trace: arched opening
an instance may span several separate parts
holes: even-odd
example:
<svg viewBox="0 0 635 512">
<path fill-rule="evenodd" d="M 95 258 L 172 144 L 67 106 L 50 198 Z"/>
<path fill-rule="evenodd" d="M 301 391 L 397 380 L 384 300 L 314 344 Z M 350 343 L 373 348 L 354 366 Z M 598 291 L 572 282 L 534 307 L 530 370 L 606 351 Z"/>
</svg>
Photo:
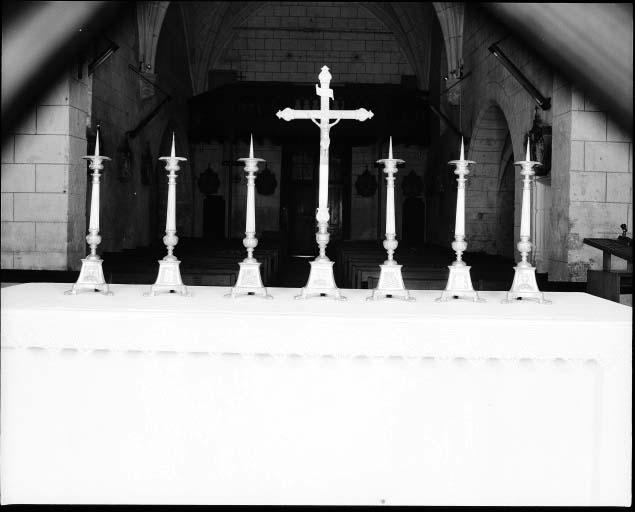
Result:
<svg viewBox="0 0 635 512">
<path fill-rule="evenodd" d="M 511 143 L 511 138 L 509 134 L 505 141 L 501 156 L 497 195 L 496 202 L 497 214 L 496 249 L 498 254 L 510 259 L 514 259 L 514 194 L 515 192 L 514 165 L 513 153 Z"/>
<path fill-rule="evenodd" d="M 509 129 L 504 114 L 498 105 L 493 104 L 482 111 L 477 120 L 471 141 L 468 158 L 477 162 L 469 179 L 466 197 L 466 228 L 469 244 L 469 250 L 512 258 L 514 254 L 513 236 L 514 228 L 514 190 L 513 153 Z"/>
</svg>

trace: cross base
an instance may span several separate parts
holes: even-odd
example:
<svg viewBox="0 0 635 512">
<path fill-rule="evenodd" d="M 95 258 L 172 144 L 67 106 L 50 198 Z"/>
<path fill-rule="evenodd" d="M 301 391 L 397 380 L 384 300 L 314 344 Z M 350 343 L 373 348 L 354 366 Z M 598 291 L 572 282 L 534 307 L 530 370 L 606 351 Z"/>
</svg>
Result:
<svg viewBox="0 0 635 512">
<path fill-rule="evenodd" d="M 310 275 L 306 286 L 301 291 L 300 295 L 295 296 L 296 299 L 305 299 L 313 297 L 331 297 L 337 300 L 347 300 L 341 293 L 340 290 L 336 287 L 333 272 L 333 268 L 334 262 L 326 258 L 320 259 L 319 257 L 315 260 L 310 262 L 311 268 Z"/>
<path fill-rule="evenodd" d="M 103 261 L 98 257 L 94 258 L 88 257 L 81 260 L 82 265 L 77 282 L 73 284 L 71 290 L 65 291 L 64 295 L 75 295 L 82 290 L 102 293 L 106 295 L 113 295 L 105 281 L 102 266 Z"/>
<path fill-rule="evenodd" d="M 250 261 L 247 259 L 239 263 L 240 269 L 236 283 L 229 293 L 224 296 L 228 298 L 235 298 L 239 296 L 257 296 L 268 299 L 274 298 L 268 294 L 267 290 L 263 285 L 260 272 L 260 267 L 261 263 L 254 259 Z"/>
<path fill-rule="evenodd" d="M 179 260 L 172 256 L 173 259 L 164 259 L 158 261 L 160 265 L 157 280 L 152 286 L 150 292 L 143 295 L 148 296 L 154 296 L 161 293 L 175 293 L 184 296 L 188 296 L 189 294 L 186 287 L 182 281 L 179 268 L 180 262 Z"/>
<path fill-rule="evenodd" d="M 437 302 L 442 302 L 457 299 L 468 299 L 477 302 L 485 302 L 485 300 L 479 297 L 477 292 L 473 288 L 471 280 L 470 271 L 471 267 L 464 264 L 460 265 L 454 264 L 448 267 L 450 271 L 447 284 L 440 297 L 434 300 Z"/>
<path fill-rule="evenodd" d="M 520 262 L 514 267 L 515 273 L 511 289 L 507 293 L 506 298 L 501 301 L 503 303 L 509 303 L 514 302 L 518 298 L 522 299 L 533 300 L 543 304 L 548 304 L 552 302 L 544 298 L 544 294 L 538 290 L 535 274 L 535 268 L 527 263 L 524 265 Z"/>
<path fill-rule="evenodd" d="M 380 265 L 380 276 L 377 286 L 366 300 L 378 300 L 390 298 L 409 301 L 413 301 L 416 299 L 410 296 L 409 292 L 405 287 L 401 272 L 402 265 L 397 264 L 393 262 Z"/>
</svg>

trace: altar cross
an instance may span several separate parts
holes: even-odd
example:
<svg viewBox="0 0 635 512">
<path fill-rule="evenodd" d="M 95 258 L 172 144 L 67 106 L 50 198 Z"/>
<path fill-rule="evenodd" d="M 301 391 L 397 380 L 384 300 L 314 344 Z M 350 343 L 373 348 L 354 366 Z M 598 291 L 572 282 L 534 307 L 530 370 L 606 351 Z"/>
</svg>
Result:
<svg viewBox="0 0 635 512">
<path fill-rule="evenodd" d="M 309 119 L 320 128 L 319 188 L 318 205 L 316 216 L 318 231 L 316 235 L 316 240 L 319 247 L 319 255 L 311 264 L 311 272 L 307 285 L 303 290 L 299 298 L 306 298 L 312 296 L 333 296 L 338 299 L 343 299 L 335 284 L 332 268 L 333 264 L 326 255 L 326 246 L 329 241 L 328 224 L 330 216 L 328 209 L 328 194 L 330 129 L 343 119 L 348 119 L 364 121 L 373 117 L 373 113 L 363 108 L 355 110 L 329 110 L 329 100 L 334 98 L 333 91 L 329 86 L 332 77 L 327 66 L 323 66 L 319 75 L 320 86 L 316 85 L 316 93 L 321 99 L 320 110 L 296 110 L 289 108 L 277 112 L 277 117 L 289 121 L 297 119 Z"/>
<path fill-rule="evenodd" d="M 289 121 L 299 119 L 309 119 L 320 128 L 319 188 L 318 201 L 318 209 L 316 214 L 319 230 L 316 237 L 320 250 L 319 259 L 326 259 L 325 249 L 329 239 L 327 229 L 329 219 L 328 204 L 328 189 L 330 129 L 343 119 L 364 121 L 373 117 L 373 113 L 363 108 L 352 110 L 329 110 L 329 99 L 334 99 L 333 91 L 329 86 L 332 77 L 327 66 L 323 66 L 319 75 L 320 86 L 316 85 L 316 93 L 321 99 L 320 110 L 297 110 L 289 108 L 277 112 L 277 117 Z"/>
</svg>

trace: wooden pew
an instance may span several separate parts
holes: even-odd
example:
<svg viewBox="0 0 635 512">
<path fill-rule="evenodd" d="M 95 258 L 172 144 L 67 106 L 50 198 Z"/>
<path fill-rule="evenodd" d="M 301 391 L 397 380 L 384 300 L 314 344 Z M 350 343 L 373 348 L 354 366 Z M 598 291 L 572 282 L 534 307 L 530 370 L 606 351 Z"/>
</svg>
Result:
<svg viewBox="0 0 635 512">
<path fill-rule="evenodd" d="M 632 294 L 632 246 L 627 245 L 628 242 L 622 242 L 621 240 L 584 238 L 583 243 L 603 251 L 603 268 L 601 271 L 588 269 L 587 274 L 587 293 L 594 295 L 616 302 L 620 302 L 621 295 Z M 627 270 L 618 271 L 611 268 L 611 257 L 614 255 L 627 261 Z M 623 238 L 627 240 L 625 236 Z"/>
</svg>

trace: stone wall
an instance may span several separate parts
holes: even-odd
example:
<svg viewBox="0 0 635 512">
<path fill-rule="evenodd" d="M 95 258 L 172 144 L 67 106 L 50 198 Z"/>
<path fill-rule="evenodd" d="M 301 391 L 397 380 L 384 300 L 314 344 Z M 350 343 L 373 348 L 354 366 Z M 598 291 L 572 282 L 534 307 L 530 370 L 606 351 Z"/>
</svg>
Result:
<svg viewBox="0 0 635 512">
<path fill-rule="evenodd" d="M 137 68 L 139 63 L 137 25 L 133 16 L 124 18 L 108 36 L 120 46 L 117 52 L 94 72 L 92 94 L 92 128 L 100 122 L 105 151 L 114 160 L 106 166 L 102 186 L 101 251 L 118 251 L 147 245 L 160 239 L 164 231 L 167 182 L 165 163 L 158 161 L 159 157 L 169 155 L 172 130 L 176 131 L 177 155 L 189 158 L 189 146 L 187 138 L 187 98 L 191 96 L 189 70 L 182 57 L 186 54 L 182 21 L 178 5 L 172 5 L 167 11 L 158 44 L 156 67 L 158 88 L 148 97 L 141 98 L 141 87 L 149 88 L 129 66 Z M 177 182 L 177 229 L 180 236 L 192 236 L 194 184 L 190 162 L 180 164 Z M 172 97 L 134 138 L 126 135 L 166 97 L 166 93 Z M 126 141 L 133 155 L 129 175 L 124 172 L 120 149 Z M 142 179 L 142 154 L 149 148 L 152 165 L 147 182 Z"/>
<path fill-rule="evenodd" d="M 566 199 L 558 208 L 556 236 L 552 257 L 554 261 L 552 273 L 555 280 L 586 281 L 587 269 L 602 269 L 602 252 L 583 243 L 583 238 L 616 238 L 621 232 L 619 225 L 625 223 L 632 234 L 632 140 L 605 112 L 600 110 L 589 96 L 580 88 L 570 84 L 558 76 L 554 81 L 554 97 L 558 100 L 554 106 L 554 133 L 558 139 L 553 142 L 561 144 L 568 150 L 562 154 L 558 167 L 564 171 L 557 176 L 557 185 Z M 617 269 L 626 269 L 626 261 L 613 257 L 613 266 Z"/>
<path fill-rule="evenodd" d="M 470 134 L 470 145 L 467 158 L 476 162 L 468 179 L 466 198 L 466 229 L 469 246 L 467 251 L 480 251 L 492 254 L 501 253 L 496 244 L 499 205 L 495 202 L 499 191 L 502 150 L 505 139 L 509 133 L 514 161 L 523 158 L 525 153 L 525 136 L 532 126 L 536 104 L 532 98 L 487 48 L 508 34 L 508 30 L 495 22 L 476 6 L 466 4 L 463 40 L 463 54 L 465 72 L 472 72 L 463 85 L 461 120 L 464 133 Z M 550 68 L 511 35 L 499 43 L 499 47 L 544 96 L 552 96 L 553 75 Z M 514 203 L 514 241 L 519 240 L 522 183 L 516 167 Z M 553 109 L 539 112 L 542 122 L 551 125 Z M 518 251 L 514 248 L 515 258 L 519 258 Z M 554 145 L 554 154 L 560 150 Z M 546 226 L 535 227 L 543 230 Z"/>
<path fill-rule="evenodd" d="M 84 214 L 86 197 L 87 166 L 81 157 L 87 154 L 86 139 L 86 118 L 89 110 L 87 69 L 84 64 L 82 78 L 78 78 L 77 69 L 65 73 L 31 111 L 27 113 L 23 121 L 3 143 L 1 165 L 2 233 L 1 240 L 2 268 L 21 269 L 79 270 L 85 251 L 86 219 Z"/>
<path fill-rule="evenodd" d="M 400 83 L 402 75 L 414 74 L 392 33 L 372 14 L 359 4 L 339 2 L 300 3 L 286 2 L 269 2 L 251 14 L 236 30 L 237 34 L 225 53 L 213 67 L 217 69 L 237 71 L 240 80 L 255 81 L 315 82 L 322 66 L 329 65 L 334 78 L 339 83 L 353 82 L 364 83 Z"/>
</svg>

